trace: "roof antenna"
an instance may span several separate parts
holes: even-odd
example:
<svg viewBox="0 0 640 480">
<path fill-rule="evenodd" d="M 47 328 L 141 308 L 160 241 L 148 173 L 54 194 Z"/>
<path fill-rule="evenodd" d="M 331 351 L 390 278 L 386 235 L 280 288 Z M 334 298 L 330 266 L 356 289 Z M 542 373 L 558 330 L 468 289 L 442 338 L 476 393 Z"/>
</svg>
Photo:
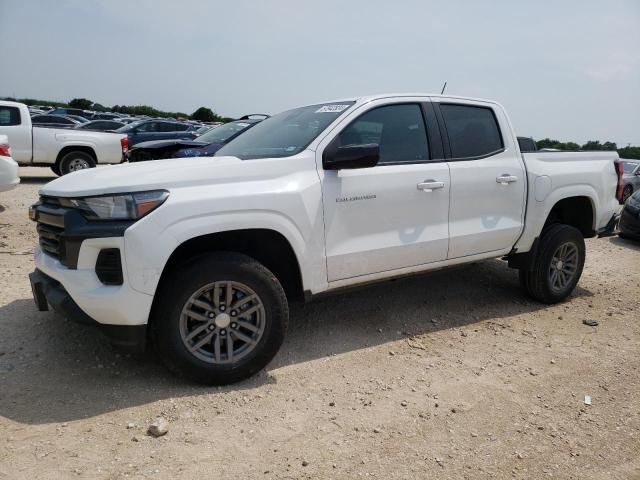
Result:
<svg viewBox="0 0 640 480">
<path fill-rule="evenodd" d="M 447 82 L 445 81 L 441 91 L 441 95 L 443 94 L 446 88 L 447 84 Z"/>
</svg>

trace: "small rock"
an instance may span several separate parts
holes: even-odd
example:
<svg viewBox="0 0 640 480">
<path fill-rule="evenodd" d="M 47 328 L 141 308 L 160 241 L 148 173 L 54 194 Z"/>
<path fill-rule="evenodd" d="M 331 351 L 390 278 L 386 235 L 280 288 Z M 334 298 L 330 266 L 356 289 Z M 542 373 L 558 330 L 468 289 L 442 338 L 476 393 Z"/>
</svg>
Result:
<svg viewBox="0 0 640 480">
<path fill-rule="evenodd" d="M 137 426 L 133 423 L 129 422 L 126 426 L 127 429 L 132 429 L 136 427 Z"/>
<path fill-rule="evenodd" d="M 551 359 L 550 362 L 551 364 L 555 364 L 556 362 L 556 360 L 555 359 Z"/>
<path fill-rule="evenodd" d="M 155 437 L 159 437 L 165 435 L 168 431 L 168 423 L 163 418 L 159 417 L 148 427 L 147 434 Z"/>
<path fill-rule="evenodd" d="M 520 459 L 524 459 L 524 455 L 521 453 L 517 453 L 517 458 Z"/>
<path fill-rule="evenodd" d="M 381 429 L 377 428 L 374 428 L 373 431 L 375 433 L 381 433 Z"/>
<path fill-rule="evenodd" d="M 444 466 L 444 462 L 442 458 L 436 457 L 435 460 L 442 468 Z"/>
<path fill-rule="evenodd" d="M 592 326 L 593 327 L 598 326 L 598 322 L 596 320 L 590 319 L 584 319 L 582 323 L 588 326 Z"/>
<path fill-rule="evenodd" d="M 408 405 L 406 401 L 402 401 L 400 404 L 402 405 L 400 406 L 406 407 Z"/>
<path fill-rule="evenodd" d="M 392 356 L 396 355 L 395 354 L 395 352 L 393 351 L 389 351 L 389 355 Z"/>
<path fill-rule="evenodd" d="M 333 401 L 329 403 L 330 408 L 331 407 L 335 406 L 335 401 L 334 403 Z"/>
<path fill-rule="evenodd" d="M 140 441 L 138 437 L 137 436 L 133 436 L 131 440 L 134 442 L 138 442 Z"/>
<path fill-rule="evenodd" d="M 305 460 L 302 461 L 302 466 L 305 467 L 309 465 L 309 462 Z"/>
<path fill-rule="evenodd" d="M 587 395 L 585 395 L 584 400 L 584 404 L 587 405 L 591 405 L 592 403 L 592 401 L 591 396 Z"/>
<path fill-rule="evenodd" d="M 478 434 L 474 432 L 471 432 L 471 437 L 475 438 L 478 437 Z"/>
</svg>

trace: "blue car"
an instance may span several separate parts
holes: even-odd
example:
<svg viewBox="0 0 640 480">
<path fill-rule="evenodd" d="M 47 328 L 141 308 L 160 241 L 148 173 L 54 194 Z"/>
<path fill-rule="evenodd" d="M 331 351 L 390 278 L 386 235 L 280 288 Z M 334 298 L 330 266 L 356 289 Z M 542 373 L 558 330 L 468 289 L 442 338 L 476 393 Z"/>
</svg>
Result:
<svg viewBox="0 0 640 480">
<path fill-rule="evenodd" d="M 157 120 L 144 120 L 128 124 L 116 130 L 116 132 L 126 134 L 128 138 L 129 148 L 142 142 L 146 142 L 154 140 L 171 140 L 180 139 L 189 140 L 196 137 L 195 131 L 199 126 L 181 122 L 166 120 Z"/>
<path fill-rule="evenodd" d="M 125 154 L 130 162 L 136 162 L 162 159 L 207 156 L 212 156 L 223 146 L 264 119 L 268 115 L 249 115 L 237 120 L 221 125 L 210 130 L 193 140 L 183 139 L 150 141 L 139 143 Z M 250 117 L 261 116 L 258 120 Z"/>
</svg>

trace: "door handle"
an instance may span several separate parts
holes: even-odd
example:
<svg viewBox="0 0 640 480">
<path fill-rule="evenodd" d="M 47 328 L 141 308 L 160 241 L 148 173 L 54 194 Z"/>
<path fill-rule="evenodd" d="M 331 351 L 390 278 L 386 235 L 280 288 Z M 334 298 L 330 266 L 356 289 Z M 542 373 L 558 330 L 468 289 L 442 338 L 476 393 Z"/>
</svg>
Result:
<svg viewBox="0 0 640 480">
<path fill-rule="evenodd" d="M 437 181 L 432 179 L 430 179 L 417 184 L 417 189 L 420 190 L 427 192 L 431 192 L 434 190 L 440 189 L 444 188 L 444 182 Z"/>
<path fill-rule="evenodd" d="M 504 174 L 497 177 L 496 178 L 496 182 L 501 184 L 503 185 L 507 185 L 511 183 L 517 182 L 518 178 L 518 177 L 514 175 Z"/>
</svg>

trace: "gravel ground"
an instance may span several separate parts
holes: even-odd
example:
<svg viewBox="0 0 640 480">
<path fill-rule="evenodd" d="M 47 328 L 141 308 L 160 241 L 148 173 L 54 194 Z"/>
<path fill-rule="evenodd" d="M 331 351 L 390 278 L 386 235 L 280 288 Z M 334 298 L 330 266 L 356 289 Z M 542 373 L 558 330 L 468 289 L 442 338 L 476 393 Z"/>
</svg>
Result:
<svg viewBox="0 0 640 480">
<path fill-rule="evenodd" d="M 237 385 L 214 389 L 190 384 L 167 373 L 151 355 L 132 356 L 115 352 L 94 328 L 74 324 L 50 312 L 36 311 L 26 275 L 34 269 L 30 253 L 36 240 L 34 225 L 27 219 L 27 207 L 36 200 L 39 187 L 51 178 L 47 169 L 22 169 L 23 183 L 13 191 L 0 194 L 0 479 L 121 478 L 194 478 L 198 475 L 244 478 L 436 478 L 440 479 L 523 478 L 627 479 L 640 477 L 640 244 L 615 238 L 587 240 L 587 263 L 580 285 L 568 302 L 550 307 L 529 301 L 519 290 L 517 274 L 500 261 L 488 261 L 427 275 L 387 283 L 293 307 L 290 332 L 284 346 L 267 370 Z M 168 434 L 157 438 L 145 434 L 149 425 L 159 416 L 168 423 Z M 585 318 L 599 321 L 597 328 L 583 325 Z"/>
</svg>

